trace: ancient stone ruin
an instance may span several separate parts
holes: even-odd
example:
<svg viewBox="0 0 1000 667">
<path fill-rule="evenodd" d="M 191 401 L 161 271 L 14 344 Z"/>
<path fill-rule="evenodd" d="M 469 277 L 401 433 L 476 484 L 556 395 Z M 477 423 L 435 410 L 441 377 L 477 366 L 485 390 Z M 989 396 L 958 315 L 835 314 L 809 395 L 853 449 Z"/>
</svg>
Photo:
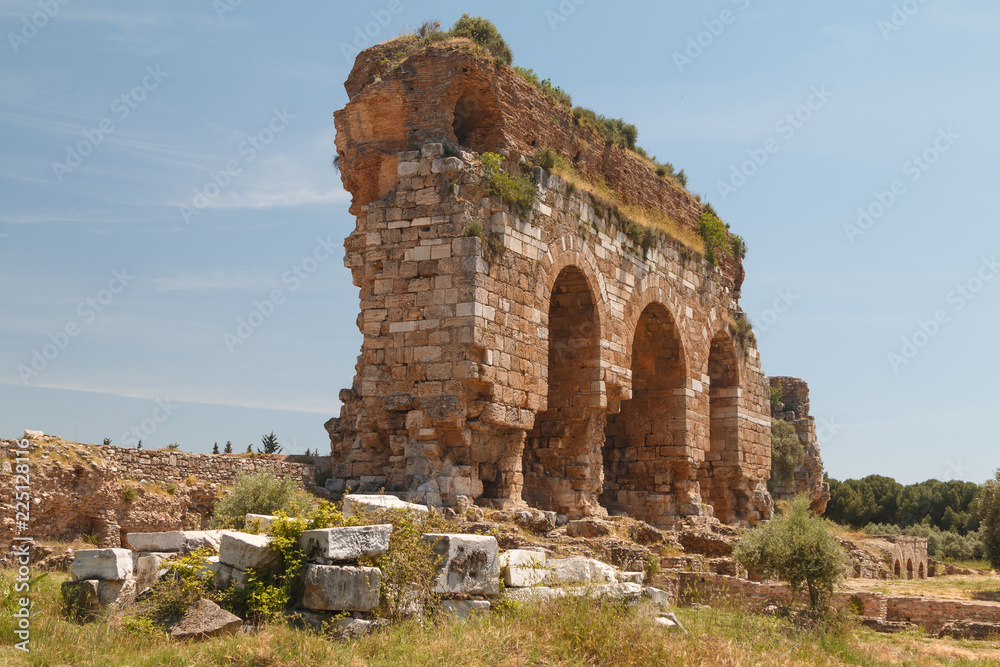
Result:
<svg viewBox="0 0 1000 667">
<path fill-rule="evenodd" d="M 772 405 L 772 418 L 782 419 L 792 424 L 804 448 L 804 461 L 796 468 L 792 484 L 783 484 L 781 480 L 775 480 L 774 499 L 789 500 L 799 494 L 808 494 L 811 500 L 811 509 L 820 515 L 824 512 L 830 499 L 830 486 L 824 479 L 824 472 L 816 429 L 815 419 L 810 413 L 809 387 L 802 379 L 791 377 L 770 377 L 769 381 L 771 389 L 776 391 L 777 403 Z"/>
<path fill-rule="evenodd" d="M 659 176 L 649 161 L 608 141 L 510 68 L 479 56 L 472 47 L 448 42 L 409 52 L 398 39 L 361 52 L 345 85 L 351 102 L 335 114 L 339 168 L 358 224 L 345 243 L 347 264 L 360 291 L 359 329 L 365 334 L 352 388 L 341 391 L 342 415 L 329 421 L 335 476 L 350 490 L 385 491 L 410 500 L 452 507 L 462 495 L 494 508 L 532 506 L 573 517 L 624 513 L 663 527 L 689 516 L 714 516 L 726 523 L 754 524 L 771 516 L 769 389 L 749 327 L 739 305 L 743 271 L 740 253 L 719 253 L 718 266 L 697 249 L 703 204 L 673 180 Z M 599 183 L 615 202 L 549 169 L 534 167 L 536 199 L 527 211 L 492 193 L 481 156 L 487 152 L 503 155 L 506 171 L 517 172 L 542 149 L 551 149 L 588 183 Z M 643 212 L 671 227 L 669 236 L 633 224 L 622 211 Z"/>
</svg>

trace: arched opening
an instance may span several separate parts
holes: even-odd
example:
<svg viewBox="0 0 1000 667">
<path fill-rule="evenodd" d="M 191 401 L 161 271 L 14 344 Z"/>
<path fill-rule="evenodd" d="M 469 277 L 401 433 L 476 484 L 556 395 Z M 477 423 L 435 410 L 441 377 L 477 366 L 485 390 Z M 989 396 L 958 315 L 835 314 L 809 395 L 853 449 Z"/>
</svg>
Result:
<svg viewBox="0 0 1000 667">
<path fill-rule="evenodd" d="M 534 428 L 527 435 L 522 464 L 524 481 L 523 500 L 536 507 L 572 515 L 580 515 L 584 506 L 594 503 L 602 488 L 601 447 L 604 437 L 600 377 L 600 329 L 596 303 L 586 276 L 578 267 L 568 266 L 559 273 L 551 293 L 548 324 L 548 390 L 547 409 L 536 415 Z"/>
<path fill-rule="evenodd" d="M 711 341 L 708 366 L 709 386 L 709 446 L 699 472 L 698 478 L 703 502 L 712 505 L 716 517 L 724 523 L 731 523 L 737 520 L 741 502 L 745 504 L 748 499 L 737 497 L 737 488 L 731 481 L 740 475 L 740 466 L 738 440 L 738 411 L 739 389 L 735 347 L 726 332 L 719 332 Z"/>
<path fill-rule="evenodd" d="M 901 565 L 899 560 L 894 561 L 894 568 L 893 573 L 895 577 L 900 577 L 901 575 Z"/>
<path fill-rule="evenodd" d="M 671 314 L 662 304 L 654 303 L 644 309 L 637 323 L 632 346 L 632 399 L 623 401 L 619 413 L 608 416 L 603 450 L 604 482 L 601 504 L 612 512 L 623 512 L 653 524 L 663 524 L 673 502 L 671 464 L 678 461 L 686 463 L 684 440 L 686 397 L 684 393 L 686 370 L 679 332 Z"/>
<path fill-rule="evenodd" d="M 921 562 L 918 567 L 918 578 L 923 579 L 925 578 L 925 573 L 924 564 Z"/>
<path fill-rule="evenodd" d="M 913 564 L 911 559 L 908 559 L 906 568 L 907 572 L 907 579 L 909 580 L 913 579 Z"/>
</svg>

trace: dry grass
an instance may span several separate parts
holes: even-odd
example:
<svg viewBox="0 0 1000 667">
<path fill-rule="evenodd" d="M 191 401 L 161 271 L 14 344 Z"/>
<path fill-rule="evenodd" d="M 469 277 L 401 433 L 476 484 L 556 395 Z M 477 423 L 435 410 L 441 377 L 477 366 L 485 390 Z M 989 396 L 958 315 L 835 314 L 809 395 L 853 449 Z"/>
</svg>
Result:
<svg viewBox="0 0 1000 667">
<path fill-rule="evenodd" d="M 654 610 L 646 605 L 628 610 L 614 604 L 573 599 L 543 606 L 525 606 L 466 621 L 443 620 L 437 623 L 404 623 L 380 633 L 349 642 L 329 640 L 312 632 L 275 624 L 251 634 L 194 643 L 175 643 L 160 633 L 144 633 L 127 628 L 121 619 L 113 618 L 83 625 L 63 621 L 58 612 L 58 583 L 66 577 L 57 575 L 38 584 L 33 594 L 38 606 L 32 622 L 32 652 L 27 655 L 13 649 L 9 615 L 0 616 L 0 665 L 135 667 L 230 665 L 240 667 L 283 667 L 319 665 L 487 665 L 497 667 L 528 665 L 703 665 L 707 666 L 918 665 L 997 665 L 1000 653 L 992 644 L 926 639 L 913 633 L 885 636 L 854 628 L 838 633 L 800 630 L 782 620 L 723 610 L 676 610 L 690 634 L 660 629 L 653 624 Z"/>
<path fill-rule="evenodd" d="M 1000 577 L 992 574 L 942 576 L 923 579 L 900 579 L 878 580 L 851 579 L 846 581 L 846 587 L 851 590 L 883 593 L 892 596 L 907 596 L 959 600 L 972 600 L 974 592 L 1000 592 Z"/>
<path fill-rule="evenodd" d="M 703 238 L 696 232 L 681 225 L 663 211 L 651 208 L 625 204 L 614 190 L 598 177 L 587 178 L 560 155 L 556 154 L 555 164 L 549 171 L 572 184 L 578 190 L 586 193 L 599 200 L 609 210 L 617 209 L 625 217 L 646 228 L 660 231 L 672 239 L 689 248 L 701 256 L 705 256 L 705 243 Z"/>
</svg>

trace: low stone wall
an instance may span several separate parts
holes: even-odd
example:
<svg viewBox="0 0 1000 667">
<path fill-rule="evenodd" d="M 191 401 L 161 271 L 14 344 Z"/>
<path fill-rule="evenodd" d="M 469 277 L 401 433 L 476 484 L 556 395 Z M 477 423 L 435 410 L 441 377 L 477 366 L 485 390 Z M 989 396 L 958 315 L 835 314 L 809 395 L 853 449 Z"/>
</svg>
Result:
<svg viewBox="0 0 1000 667">
<path fill-rule="evenodd" d="M 835 593 L 834 603 L 840 607 L 861 602 L 862 616 L 888 623 L 910 623 L 920 627 L 930 634 L 937 635 L 948 622 L 961 621 L 989 624 L 1000 624 L 1000 604 L 985 602 L 887 596 L 880 593 Z M 678 573 L 678 602 L 682 605 L 727 600 L 739 600 L 751 609 L 759 612 L 771 603 L 787 603 L 792 599 L 788 588 L 781 584 L 763 583 L 706 573 Z"/>
<path fill-rule="evenodd" d="M 981 623 L 1000 624 L 1000 605 L 984 602 L 945 600 L 905 597 L 887 597 L 887 621 L 904 621 L 918 625 L 929 633 L 937 634 L 946 623 L 953 621 L 972 621 Z"/>
<path fill-rule="evenodd" d="M 38 540 L 90 540 L 104 547 L 119 547 L 122 533 L 198 529 L 207 527 L 213 503 L 226 486 L 232 485 L 239 473 L 269 472 L 279 476 L 289 476 L 307 490 L 313 489 L 315 470 L 313 466 L 255 457 L 196 454 L 163 450 L 139 450 L 99 445 L 80 445 L 46 437 L 31 441 L 29 452 L 30 536 Z M 14 485 L 12 480 L 0 486 L 0 548 L 9 543 L 15 528 Z M 12 478 L 16 457 L 21 451 L 14 440 L 0 440 L 0 458 L 4 479 Z"/>
</svg>

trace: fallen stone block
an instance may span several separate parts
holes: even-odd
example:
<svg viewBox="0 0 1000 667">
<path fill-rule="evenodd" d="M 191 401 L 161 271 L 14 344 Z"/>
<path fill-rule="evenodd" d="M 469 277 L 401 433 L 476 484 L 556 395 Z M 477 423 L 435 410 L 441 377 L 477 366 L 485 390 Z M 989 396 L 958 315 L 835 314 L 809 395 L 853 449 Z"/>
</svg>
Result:
<svg viewBox="0 0 1000 667">
<path fill-rule="evenodd" d="M 242 588 L 245 582 L 246 572 L 220 562 L 215 566 L 212 582 L 214 588 L 221 590 L 231 587 Z"/>
<path fill-rule="evenodd" d="M 995 640 L 1000 638 L 1000 624 L 979 622 L 967 620 L 959 620 L 946 623 L 938 633 L 938 638 L 947 638 L 977 640 Z"/>
<path fill-rule="evenodd" d="M 319 611 L 371 611 L 377 608 L 382 575 L 378 568 L 345 566 L 315 565 L 311 564 L 306 566 L 303 578 L 303 590 L 302 607 Z"/>
<path fill-rule="evenodd" d="M 132 553 L 127 549 L 88 549 L 74 551 L 74 559 L 70 566 L 70 570 L 74 580 L 125 580 L 132 574 Z"/>
<path fill-rule="evenodd" d="M 219 549 L 220 562 L 237 569 L 245 571 L 252 568 L 259 569 L 275 565 L 280 562 L 280 554 L 269 547 L 270 540 L 269 536 L 257 535 L 232 531 L 228 531 L 222 534 Z"/>
<path fill-rule="evenodd" d="M 220 544 L 220 536 L 225 531 L 169 531 L 154 533 L 130 533 L 125 536 L 126 543 L 133 551 L 142 552 L 158 552 L 187 553 L 205 547 L 218 551 Z"/>
<path fill-rule="evenodd" d="M 135 570 L 135 574 L 137 589 L 141 592 L 147 588 L 151 588 L 155 583 L 163 579 L 169 571 L 164 565 L 166 559 L 159 555 L 153 554 L 139 557 Z"/>
<path fill-rule="evenodd" d="M 67 613 L 70 617 L 80 620 L 88 619 L 106 610 L 121 609 L 134 601 L 137 593 L 136 581 L 131 579 L 119 580 L 92 580 L 68 581 L 61 584 L 61 593 Z"/>
<path fill-rule="evenodd" d="M 491 602 L 483 600 L 445 600 L 441 602 L 440 609 L 442 613 L 464 619 L 476 614 L 487 614 L 491 609 Z"/>
<path fill-rule="evenodd" d="M 244 620 L 222 609 L 212 601 L 205 599 L 201 599 L 189 608 L 171 631 L 171 637 L 175 639 L 201 639 L 215 637 L 235 635 L 239 632 Z"/>
<path fill-rule="evenodd" d="M 612 583 L 581 586 L 556 588 L 545 586 L 537 586 L 530 588 L 522 588 L 506 589 L 504 594 L 507 599 L 519 602 L 548 602 L 567 595 L 578 596 L 584 596 L 596 599 L 605 598 L 624 601 L 630 604 L 635 604 L 641 600 L 643 593 L 643 588 L 637 584 L 629 583 Z"/>
<path fill-rule="evenodd" d="M 249 513 L 245 515 L 244 526 L 247 531 L 253 530 L 259 534 L 266 533 L 269 526 L 277 517 L 270 515 L 251 514 Z"/>
<path fill-rule="evenodd" d="M 659 606 L 669 606 L 670 604 L 669 595 L 667 591 L 653 587 L 643 587 L 643 595 Z"/>
<path fill-rule="evenodd" d="M 435 554 L 441 558 L 433 591 L 437 593 L 452 594 L 495 595 L 499 592 L 500 565 L 496 538 L 491 536 L 460 534 L 423 534 L 422 539 L 430 544 Z"/>
<path fill-rule="evenodd" d="M 393 528 L 391 524 L 332 528 L 302 531 L 299 541 L 299 545 L 309 559 L 320 564 L 356 560 L 360 558 L 381 556 L 388 552 L 391 534 Z"/>
<path fill-rule="evenodd" d="M 393 496 L 379 495 L 351 494 L 344 497 L 342 511 L 344 517 L 348 518 L 360 511 L 373 511 L 402 510 L 425 513 L 429 511 L 426 506 L 403 501 Z"/>
<path fill-rule="evenodd" d="M 23 433 L 23 439 L 31 440 L 32 439 L 38 439 L 44 437 L 44 432 L 40 431 L 30 430 L 25 429 Z"/>
<path fill-rule="evenodd" d="M 554 559 L 547 561 L 548 569 L 543 580 L 544 584 L 549 586 L 614 583 L 618 581 L 620 574 L 616 568 L 594 559 L 582 557 L 572 557 L 564 559 Z"/>
<path fill-rule="evenodd" d="M 546 562 L 547 558 L 544 553 L 533 551 L 516 549 L 507 551 L 499 556 L 501 571 L 504 580 L 505 586 L 515 588 L 531 587 L 540 584 L 544 579 L 547 572 Z"/>
<path fill-rule="evenodd" d="M 139 552 L 133 551 L 132 556 L 133 570 L 136 570 L 140 559 L 147 556 L 156 556 L 164 561 L 169 559 L 178 555 L 176 552 L 155 552 L 143 551 Z"/>
</svg>

